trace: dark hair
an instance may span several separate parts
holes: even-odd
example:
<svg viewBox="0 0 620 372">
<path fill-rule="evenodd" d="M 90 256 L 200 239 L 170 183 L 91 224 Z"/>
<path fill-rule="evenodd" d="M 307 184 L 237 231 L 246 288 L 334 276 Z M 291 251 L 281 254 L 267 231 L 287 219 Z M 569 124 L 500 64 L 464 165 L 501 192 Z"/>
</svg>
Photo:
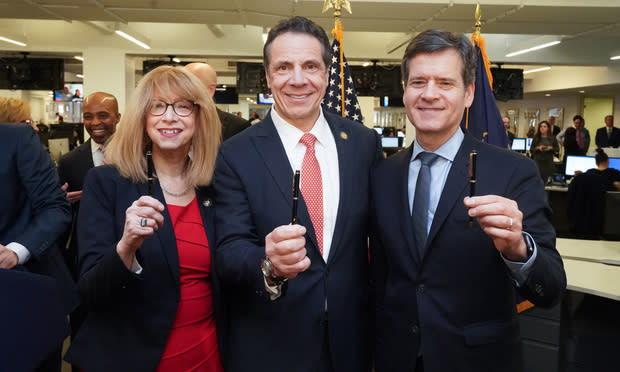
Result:
<svg viewBox="0 0 620 372">
<path fill-rule="evenodd" d="M 609 160 L 609 156 L 601 149 L 600 148 L 596 150 L 595 161 L 595 162 L 597 166 L 602 163 L 606 162 Z"/>
<path fill-rule="evenodd" d="M 477 63 L 477 56 L 471 42 L 462 34 L 458 35 L 445 31 L 437 29 L 425 31 L 419 34 L 411 41 L 407 47 L 401 63 L 402 83 L 406 84 L 409 73 L 409 68 L 408 64 L 410 60 L 419 54 L 440 52 L 449 49 L 454 49 L 461 55 L 462 69 L 462 76 L 465 87 L 475 81 L 475 71 Z"/>
<path fill-rule="evenodd" d="M 285 33 L 290 32 L 294 33 L 307 34 L 316 38 L 320 43 L 322 47 L 322 57 L 326 68 L 330 65 L 331 59 L 329 40 L 324 30 L 318 25 L 312 21 L 304 17 L 297 16 L 279 22 L 276 26 L 269 31 L 267 39 L 263 48 L 263 62 L 265 70 L 268 72 L 270 47 L 274 40 L 279 36 Z"/>
<path fill-rule="evenodd" d="M 540 139 L 541 137 L 540 128 L 542 124 L 546 124 L 548 129 L 547 135 L 550 137 L 551 135 L 552 137 L 551 126 L 548 121 L 544 120 L 540 122 L 539 122 L 536 133 L 534 137 L 536 139 Z"/>
<path fill-rule="evenodd" d="M 572 120 L 573 120 L 573 122 L 578 119 L 579 119 L 581 123 L 584 123 L 585 122 L 584 118 L 580 115 L 575 115 Z"/>
</svg>

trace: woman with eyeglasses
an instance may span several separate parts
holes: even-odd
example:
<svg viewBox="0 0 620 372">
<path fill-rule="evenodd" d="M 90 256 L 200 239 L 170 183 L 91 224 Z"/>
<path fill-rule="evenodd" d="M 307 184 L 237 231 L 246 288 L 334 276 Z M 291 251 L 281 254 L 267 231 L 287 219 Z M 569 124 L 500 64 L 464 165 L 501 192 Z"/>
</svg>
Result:
<svg viewBox="0 0 620 372">
<path fill-rule="evenodd" d="M 215 275 L 213 252 L 215 248 L 211 183 L 221 130 L 215 106 L 208 91 L 194 75 L 182 67 L 162 66 L 147 74 L 138 85 L 115 133 L 106 149 L 104 166 L 92 168 L 85 181 L 77 229 L 80 267 L 79 292 L 88 309 L 88 314 L 64 359 L 86 372 L 107 371 L 222 371 L 217 340 L 223 336 L 220 328 L 216 333 L 216 324 L 221 324 L 223 313 L 219 299 L 219 284 Z"/>
</svg>

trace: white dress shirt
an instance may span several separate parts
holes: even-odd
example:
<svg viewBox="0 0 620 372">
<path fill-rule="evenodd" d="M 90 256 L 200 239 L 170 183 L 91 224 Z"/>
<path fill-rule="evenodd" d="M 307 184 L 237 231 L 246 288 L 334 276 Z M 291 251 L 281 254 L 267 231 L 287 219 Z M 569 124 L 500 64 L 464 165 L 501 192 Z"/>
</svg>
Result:
<svg viewBox="0 0 620 372">
<path fill-rule="evenodd" d="M 323 258 L 326 262 L 329 256 L 339 204 L 339 174 L 338 155 L 335 140 L 328 124 L 321 110 L 320 115 L 309 133 L 313 134 L 317 139 L 315 143 L 315 154 L 321 169 L 323 196 L 324 225 L 323 230 Z M 299 142 L 304 133 L 300 130 L 287 122 L 272 108 L 270 114 L 285 150 L 288 159 L 293 170 L 300 170 L 306 150 L 306 146 Z"/>
<path fill-rule="evenodd" d="M 92 155 L 93 163 L 95 167 L 103 165 L 104 155 L 104 154 L 102 150 L 103 145 L 98 144 L 92 140 L 90 141 L 91 145 L 91 151 Z"/>
</svg>

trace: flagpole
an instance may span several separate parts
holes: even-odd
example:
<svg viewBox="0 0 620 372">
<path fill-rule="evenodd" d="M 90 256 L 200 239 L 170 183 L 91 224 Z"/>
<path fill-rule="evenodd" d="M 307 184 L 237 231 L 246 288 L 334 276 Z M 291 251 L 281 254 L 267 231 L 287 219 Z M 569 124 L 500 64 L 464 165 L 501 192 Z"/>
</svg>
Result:
<svg viewBox="0 0 620 372">
<path fill-rule="evenodd" d="M 345 88 L 344 79 L 343 46 L 343 27 L 340 18 L 341 18 L 342 8 L 346 9 L 352 15 L 350 0 L 325 0 L 322 12 L 324 13 L 330 8 L 334 8 L 334 28 L 332 31 L 332 35 L 340 44 L 339 57 L 341 62 L 340 64 L 341 98 L 341 116 L 346 117 L 345 102 Z"/>
</svg>

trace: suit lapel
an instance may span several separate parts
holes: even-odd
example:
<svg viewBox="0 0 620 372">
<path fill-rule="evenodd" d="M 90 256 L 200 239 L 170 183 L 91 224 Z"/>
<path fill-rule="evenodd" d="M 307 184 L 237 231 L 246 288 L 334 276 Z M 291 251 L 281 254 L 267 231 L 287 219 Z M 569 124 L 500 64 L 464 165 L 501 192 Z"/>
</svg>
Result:
<svg viewBox="0 0 620 372">
<path fill-rule="evenodd" d="M 288 207 L 292 212 L 292 185 L 293 171 L 281 141 L 270 114 L 267 114 L 264 120 L 255 126 L 258 130 L 256 136 L 252 138 L 258 154 L 262 157 L 265 167 L 271 176 Z M 314 246 L 318 249 L 315 232 L 310 219 L 305 202 L 301 196 L 298 206 L 298 224 L 305 226 L 307 230 L 307 235 Z"/>
<path fill-rule="evenodd" d="M 327 262 L 330 263 L 335 255 L 343 236 L 343 225 L 345 222 L 345 215 L 349 205 L 353 190 L 353 183 L 356 179 L 353 175 L 353 167 L 350 166 L 355 156 L 353 147 L 348 139 L 351 135 L 350 131 L 345 128 L 339 120 L 333 120 L 325 114 L 326 119 L 328 123 L 336 144 L 338 160 L 339 176 L 339 201 L 337 214 L 329 255 Z"/>
<path fill-rule="evenodd" d="M 427 253 L 435 236 L 443 224 L 456 202 L 462 202 L 463 189 L 469 185 L 469 154 L 471 150 L 475 145 L 476 141 L 473 136 L 466 132 L 464 139 L 451 167 L 434 216 L 426 245 L 427 247 L 426 251 Z"/>
<path fill-rule="evenodd" d="M 172 275 L 176 283 L 179 283 L 180 277 L 179 261 L 175 235 L 170 216 L 165 199 L 157 178 L 155 177 L 152 189 L 153 193 L 153 197 L 160 201 L 165 206 L 164 211 L 160 213 L 163 215 L 164 221 L 163 225 L 159 228 L 155 234 L 159 242 L 160 247 L 167 262 Z M 148 187 L 146 183 L 139 184 L 141 195 L 148 195 Z"/>
<path fill-rule="evenodd" d="M 396 168 L 399 169 L 398 180 L 398 184 L 400 189 L 399 193 L 400 197 L 397 203 L 400 216 L 400 220 L 404 222 L 401 226 L 403 236 L 405 237 L 409 251 L 414 262 L 419 265 L 420 261 L 419 255 L 416 247 L 413 230 L 413 221 L 410 210 L 408 191 L 408 182 L 410 162 L 413 151 L 413 144 L 405 150 L 405 156 L 399 157 L 401 164 Z"/>
</svg>

